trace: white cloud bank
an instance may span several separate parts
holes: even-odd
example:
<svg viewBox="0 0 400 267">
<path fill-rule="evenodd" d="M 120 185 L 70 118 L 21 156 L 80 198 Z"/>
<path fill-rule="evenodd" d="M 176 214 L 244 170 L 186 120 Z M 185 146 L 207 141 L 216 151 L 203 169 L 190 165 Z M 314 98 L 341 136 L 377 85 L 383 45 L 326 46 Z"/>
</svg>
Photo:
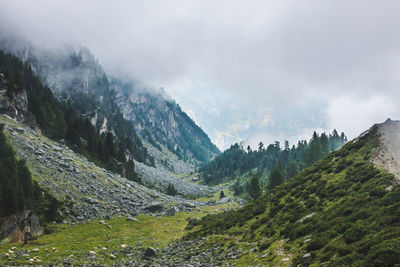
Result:
<svg viewBox="0 0 400 267">
<path fill-rule="evenodd" d="M 2 0 L 0 4 L 0 28 L 21 34 L 46 46 L 60 40 L 82 44 L 89 47 L 109 71 L 158 87 L 162 87 L 195 117 L 197 123 L 216 141 L 219 131 L 257 143 L 262 136 L 279 136 L 290 139 L 308 129 L 324 128 L 331 131 L 334 126 L 352 136 L 370 124 L 385 117 L 400 118 L 396 100 L 400 98 L 400 1 L 331 0 L 317 1 L 300 0 L 292 1 L 270 0 L 239 1 L 191 0 L 184 1 L 170 0 L 107 1 L 103 0 L 61 1 L 45 0 L 28 1 L 16 0 Z M 241 124 L 249 128 L 237 129 L 232 126 Z"/>
<path fill-rule="evenodd" d="M 400 114 L 400 108 L 398 103 L 398 99 L 394 99 L 384 96 L 376 94 L 377 95 L 372 95 L 365 98 L 358 98 L 360 97 L 353 98 L 349 96 L 339 97 L 331 101 L 327 109 L 328 121 L 327 125 L 331 128 L 346 129 L 346 132 L 349 138 L 355 138 L 362 132 L 367 129 L 375 123 L 380 123 L 394 115 Z"/>
</svg>

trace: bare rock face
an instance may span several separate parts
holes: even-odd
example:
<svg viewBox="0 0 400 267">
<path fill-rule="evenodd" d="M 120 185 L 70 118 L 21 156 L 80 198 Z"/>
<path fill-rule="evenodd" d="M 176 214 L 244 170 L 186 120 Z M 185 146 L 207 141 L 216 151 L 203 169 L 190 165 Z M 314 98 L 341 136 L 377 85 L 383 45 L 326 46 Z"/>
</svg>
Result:
<svg viewBox="0 0 400 267">
<path fill-rule="evenodd" d="M 40 226 L 39 219 L 31 210 L 26 210 L 16 215 L 14 215 L 7 217 L 3 217 L 0 221 L 0 243 L 10 243 L 19 242 L 31 237 L 37 236 L 43 233 Z"/>
<path fill-rule="evenodd" d="M 394 174 L 397 183 L 400 183 L 400 121 L 395 121 L 388 119 L 383 123 L 376 125 L 377 129 L 377 132 L 379 136 L 380 146 L 375 153 L 371 160 L 371 162 L 391 173 Z"/>
<path fill-rule="evenodd" d="M 7 80 L 5 79 L 3 74 L 0 73 L 0 113 L 4 113 L 23 122 L 25 114 L 28 112 L 28 100 L 27 95 L 25 90 L 22 90 L 15 92 L 10 96 L 7 93 L 9 89 L 7 84 Z"/>
</svg>

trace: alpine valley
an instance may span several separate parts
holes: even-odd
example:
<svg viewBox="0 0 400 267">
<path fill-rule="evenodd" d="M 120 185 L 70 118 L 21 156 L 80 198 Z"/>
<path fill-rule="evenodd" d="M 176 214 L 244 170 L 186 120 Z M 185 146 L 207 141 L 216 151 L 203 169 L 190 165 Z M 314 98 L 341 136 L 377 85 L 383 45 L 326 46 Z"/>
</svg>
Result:
<svg viewBox="0 0 400 267">
<path fill-rule="evenodd" d="M 145 88 L 137 82 L 108 74 L 88 48 L 65 45 L 49 48 L 36 46 L 20 37 L 8 34 L 0 34 L 0 266 L 30 265 L 61 265 L 204 266 L 398 266 L 400 262 L 400 121 L 389 120 L 372 126 L 353 140 L 334 130 L 329 133 L 310 133 L 310 140 L 299 140 L 297 144 L 290 146 L 288 141 L 266 145 L 260 142 L 257 148 L 235 144 L 221 153 L 206 134 L 163 89 Z"/>
</svg>

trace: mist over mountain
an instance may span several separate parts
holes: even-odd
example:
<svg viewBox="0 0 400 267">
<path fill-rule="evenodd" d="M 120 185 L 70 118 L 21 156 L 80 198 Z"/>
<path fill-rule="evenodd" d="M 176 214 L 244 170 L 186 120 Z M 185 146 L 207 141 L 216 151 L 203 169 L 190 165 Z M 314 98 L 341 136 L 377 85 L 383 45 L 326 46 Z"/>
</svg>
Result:
<svg viewBox="0 0 400 267">
<path fill-rule="evenodd" d="M 400 120 L 400 106 L 397 102 L 400 96 L 400 2 L 392 0 L 381 2 L 355 0 L 345 1 L 236 1 L 176 1 L 143 0 L 21 1 L 0 1 L 0 266 L 46 265 L 116 266 L 400 266 Z"/>
<path fill-rule="evenodd" d="M 303 3 L 284 3 L 277 1 L 245 3 L 233 0 L 229 6 L 208 1 L 167 2 L 155 1 L 118 2 L 97 1 L 95 6 L 89 0 L 71 4 L 69 1 L 55 2 L 42 0 L 34 3 L 22 3 L 18 1 L 2 1 L 1 6 L 1 27 L 13 32 L 17 32 L 41 46 L 53 47 L 66 42 L 89 47 L 109 74 L 135 79 L 149 87 L 164 88 L 211 138 L 223 150 L 239 140 L 247 140 L 254 147 L 260 139 L 269 144 L 282 135 L 279 141 L 304 139 L 315 129 L 330 131 L 335 128 L 347 133 L 350 139 L 372 123 L 399 115 L 398 105 L 392 100 L 398 98 L 398 58 L 400 43 L 399 19 L 396 12 L 400 8 L 398 1 L 387 1 L 383 4 L 356 0 L 346 3 L 332 1 L 313 3 L 306 10 Z M 247 127 L 238 128 L 241 124 Z"/>
<path fill-rule="evenodd" d="M 206 162 L 215 156 L 219 151 L 204 132 L 195 124 L 193 120 L 184 113 L 176 102 L 169 97 L 165 92 L 145 87 L 107 75 L 98 61 L 87 47 L 76 48 L 70 45 L 64 45 L 47 50 L 33 45 L 17 36 L 4 34 L 0 42 L 0 47 L 4 50 L 12 53 L 31 66 L 34 70 L 59 98 L 65 101 L 71 101 L 81 114 L 87 117 L 102 131 L 114 131 L 117 135 L 121 131 L 119 122 L 123 117 L 132 124 L 136 132 L 159 150 L 162 151 L 161 145 L 178 156 L 178 158 L 196 165 Z"/>
</svg>

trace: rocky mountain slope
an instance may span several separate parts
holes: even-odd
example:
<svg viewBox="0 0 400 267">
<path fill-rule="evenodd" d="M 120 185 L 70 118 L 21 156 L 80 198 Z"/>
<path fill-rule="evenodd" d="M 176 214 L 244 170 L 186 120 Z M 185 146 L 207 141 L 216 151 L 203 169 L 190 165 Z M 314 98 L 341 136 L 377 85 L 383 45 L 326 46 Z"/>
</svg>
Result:
<svg viewBox="0 0 400 267">
<path fill-rule="evenodd" d="M 158 90 L 137 88 L 133 83 L 122 83 L 118 80 L 111 80 L 111 87 L 117 92 L 117 102 L 125 117 L 136 122 L 135 127 L 138 133 L 156 147 L 163 145 L 181 159 L 191 162 L 195 164 L 207 162 L 219 153 L 219 151 L 209 138 L 194 122 L 186 113 L 182 111 L 178 104 L 169 97 L 162 88 Z"/>
<path fill-rule="evenodd" d="M 118 135 L 120 120 L 116 115 L 121 112 L 126 120 L 133 121 L 133 126 L 138 134 L 161 152 L 161 145 L 178 156 L 179 160 L 184 160 L 194 165 L 207 162 L 220 152 L 204 132 L 183 112 L 177 103 L 169 98 L 165 93 L 150 89 L 140 88 L 129 82 L 124 82 L 107 74 L 94 56 L 87 48 L 76 48 L 69 46 L 61 46 L 56 49 L 46 49 L 34 47 L 28 43 L 16 37 L 0 35 L 0 48 L 15 55 L 32 66 L 33 70 L 52 91 L 60 98 L 72 101 L 77 109 L 84 115 L 91 118 L 93 124 L 103 131 L 113 131 Z M 152 164 L 151 160 L 146 163 Z"/>
<path fill-rule="evenodd" d="M 39 182 L 40 186 L 50 191 L 57 199 L 67 203 L 65 213 L 67 220 L 72 222 L 92 220 L 106 215 L 111 217 L 119 215 L 128 216 L 134 216 L 140 213 L 159 212 L 164 213 L 172 209 L 177 210 L 191 210 L 197 205 L 203 205 L 180 197 L 172 197 L 133 182 L 99 167 L 82 156 L 75 153 L 66 146 L 47 138 L 28 127 L 8 117 L 0 115 L 0 123 L 5 124 L 5 133 L 9 141 L 13 146 L 18 156 L 25 160 L 35 180 Z M 202 186 L 193 185 L 189 183 L 175 179 L 170 179 L 180 193 L 185 193 L 199 196 L 212 192 L 212 189 Z M 153 176 L 151 182 L 161 183 L 163 179 L 156 180 L 159 176 Z M 143 180 L 148 179 L 144 175 Z"/>
</svg>

